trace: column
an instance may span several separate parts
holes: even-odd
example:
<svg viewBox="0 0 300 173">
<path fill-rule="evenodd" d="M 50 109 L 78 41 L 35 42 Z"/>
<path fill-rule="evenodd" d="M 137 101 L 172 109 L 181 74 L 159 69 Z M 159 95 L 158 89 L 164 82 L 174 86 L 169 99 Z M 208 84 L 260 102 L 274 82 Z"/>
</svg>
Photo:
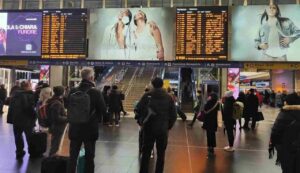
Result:
<svg viewBox="0 0 300 173">
<path fill-rule="evenodd" d="M 248 1 L 246 0 L 244 0 L 244 4 L 242 5 L 247 6 L 248 5 Z"/>
<path fill-rule="evenodd" d="M 64 78 L 63 71 L 63 66 L 51 66 L 50 71 L 50 81 L 49 83 L 51 87 L 56 86 L 61 86 L 63 83 L 63 76 Z"/>
<path fill-rule="evenodd" d="M 43 0 L 39 0 L 39 9 L 43 9 Z"/>
<path fill-rule="evenodd" d="M 128 0 L 125 0 L 124 3 L 124 7 L 127 8 Z"/>
<path fill-rule="evenodd" d="M 0 0 L 0 9 L 3 9 L 3 0 Z"/>
<path fill-rule="evenodd" d="M 220 95 L 222 98 L 223 94 L 227 91 L 227 75 L 228 71 L 227 68 L 222 68 L 221 71 L 221 80 L 220 93 L 221 91 Z"/>
<path fill-rule="evenodd" d="M 300 4 L 300 0 L 296 0 L 296 4 Z"/>
<path fill-rule="evenodd" d="M 197 6 L 198 0 L 194 0 L 194 6 Z"/>
<path fill-rule="evenodd" d="M 81 0 L 81 8 L 84 8 L 85 2 L 85 0 Z"/>
<path fill-rule="evenodd" d="M 170 3 L 170 7 L 173 7 L 174 6 L 174 2 L 173 1 L 175 0 L 171 0 Z"/>
<path fill-rule="evenodd" d="M 106 3 L 105 5 L 106 0 L 103 0 L 102 3 L 102 7 L 105 8 L 105 7 Z"/>
<path fill-rule="evenodd" d="M 219 0 L 218 3 L 219 6 L 222 6 L 222 0 Z"/>
<path fill-rule="evenodd" d="M 19 0 L 19 9 L 22 9 L 23 7 L 23 0 Z"/>
<path fill-rule="evenodd" d="M 60 0 L 60 9 L 64 8 L 63 7 L 63 0 Z"/>
<path fill-rule="evenodd" d="M 151 5 L 151 0 L 147 0 L 147 7 L 150 7 Z M 171 1 L 172 1 L 173 0 L 171 0 Z"/>
</svg>

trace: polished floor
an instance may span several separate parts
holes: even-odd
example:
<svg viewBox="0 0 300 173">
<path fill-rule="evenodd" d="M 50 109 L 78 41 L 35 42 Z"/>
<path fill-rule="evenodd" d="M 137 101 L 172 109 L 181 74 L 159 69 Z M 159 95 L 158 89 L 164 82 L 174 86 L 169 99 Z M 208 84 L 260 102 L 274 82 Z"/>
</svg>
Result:
<svg viewBox="0 0 300 173">
<path fill-rule="evenodd" d="M 216 157 L 212 159 L 207 159 L 206 154 L 206 138 L 205 131 L 201 128 L 201 124 L 196 122 L 194 128 L 188 128 L 186 122 L 178 120 L 169 135 L 169 143 L 166 154 L 165 163 L 165 173 L 281 173 L 281 168 L 275 165 L 275 159 L 271 160 L 268 159 L 268 145 L 271 128 L 278 111 L 272 108 L 263 107 L 263 111 L 265 116 L 265 121 L 258 123 L 256 130 L 252 131 L 237 130 L 235 136 L 235 144 L 236 149 L 234 153 L 229 153 L 223 150 L 223 147 L 227 145 L 227 138 L 224 134 L 220 122 L 220 127 L 217 133 L 217 140 Z M 123 118 L 120 127 L 111 127 L 103 126 L 99 129 L 100 135 L 96 145 L 96 155 L 95 162 L 96 164 L 95 173 L 138 173 L 139 168 L 138 149 L 138 128 L 135 122 L 131 117 Z M 40 173 L 41 159 L 30 160 L 27 153 L 22 162 L 18 162 L 15 158 L 15 152 L 14 140 L 12 130 L 12 126 L 6 123 L 6 117 L 5 114 L 0 117 L 0 173 Z M 151 162 L 151 172 L 154 172 L 155 158 Z M 67 143 L 64 143 L 64 148 L 67 148 Z"/>
</svg>

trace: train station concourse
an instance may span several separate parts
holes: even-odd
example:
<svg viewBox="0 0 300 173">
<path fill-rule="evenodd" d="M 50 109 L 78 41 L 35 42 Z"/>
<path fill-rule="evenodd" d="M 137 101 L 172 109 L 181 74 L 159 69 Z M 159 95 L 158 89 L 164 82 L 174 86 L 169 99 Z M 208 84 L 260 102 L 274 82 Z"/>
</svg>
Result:
<svg viewBox="0 0 300 173">
<path fill-rule="evenodd" d="M 300 173 L 300 0 L 119 0 L 0 0 L 0 173 L 282 173 Z"/>
</svg>

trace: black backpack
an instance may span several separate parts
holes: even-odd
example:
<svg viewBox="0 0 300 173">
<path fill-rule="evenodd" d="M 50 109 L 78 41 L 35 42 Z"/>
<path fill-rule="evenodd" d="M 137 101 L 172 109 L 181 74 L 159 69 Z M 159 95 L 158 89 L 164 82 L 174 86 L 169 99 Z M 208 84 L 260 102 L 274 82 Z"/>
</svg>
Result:
<svg viewBox="0 0 300 173">
<path fill-rule="evenodd" d="M 71 93 L 69 97 L 68 104 L 67 115 L 69 123 L 86 123 L 90 121 L 92 115 L 90 112 L 90 97 L 88 93 L 86 93 L 90 90 L 83 91 L 79 89 L 77 89 L 77 91 L 73 93 Z"/>
<path fill-rule="evenodd" d="M 300 121 L 294 120 L 288 125 L 287 129 L 284 134 L 284 138 L 283 143 L 286 148 L 292 153 L 296 153 L 300 152 Z"/>
</svg>

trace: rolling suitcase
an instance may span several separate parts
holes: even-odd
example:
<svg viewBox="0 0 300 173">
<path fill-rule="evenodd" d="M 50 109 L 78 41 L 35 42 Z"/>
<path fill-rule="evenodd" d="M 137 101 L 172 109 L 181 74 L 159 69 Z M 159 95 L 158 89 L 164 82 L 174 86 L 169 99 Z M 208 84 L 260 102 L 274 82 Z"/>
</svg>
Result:
<svg viewBox="0 0 300 173">
<path fill-rule="evenodd" d="M 41 173 L 66 173 L 67 171 L 67 165 L 69 158 L 70 157 L 58 156 L 54 156 L 52 157 L 48 157 L 42 160 L 41 171 Z"/>
<path fill-rule="evenodd" d="M 32 136 L 30 137 L 29 144 L 29 151 L 30 157 L 40 157 L 46 152 L 47 146 L 47 133 L 43 132 L 33 132 Z"/>
</svg>

